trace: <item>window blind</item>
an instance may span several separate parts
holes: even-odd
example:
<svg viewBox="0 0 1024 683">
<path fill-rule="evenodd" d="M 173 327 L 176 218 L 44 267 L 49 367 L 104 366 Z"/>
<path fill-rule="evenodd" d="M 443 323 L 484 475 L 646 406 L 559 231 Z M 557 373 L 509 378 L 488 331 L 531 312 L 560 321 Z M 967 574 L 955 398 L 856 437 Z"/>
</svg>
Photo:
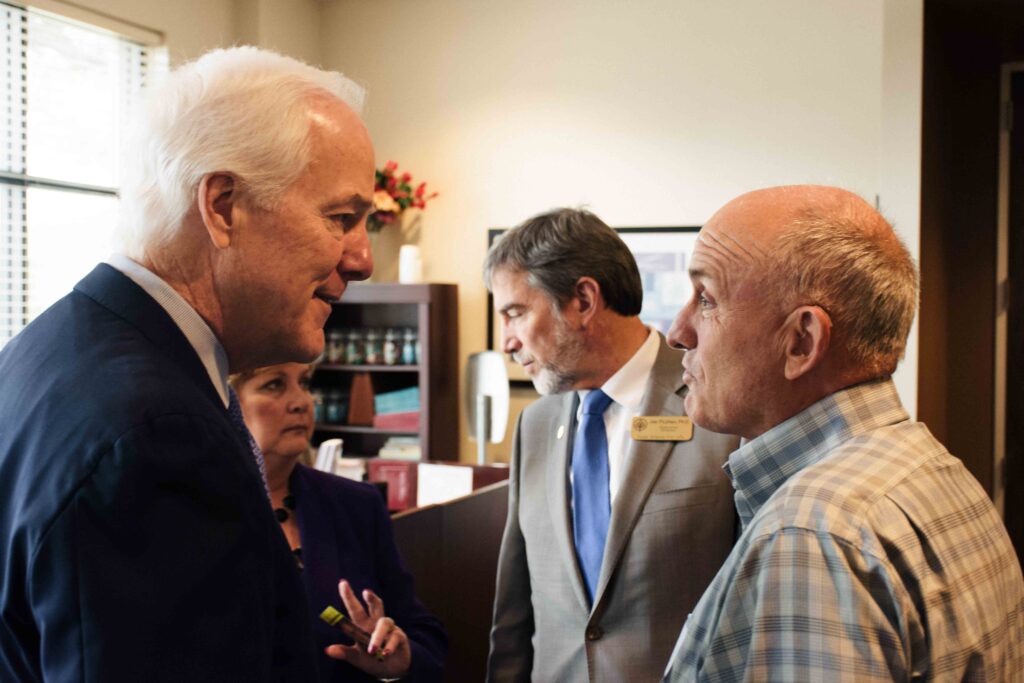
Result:
<svg viewBox="0 0 1024 683">
<path fill-rule="evenodd" d="M 127 122 L 140 104 L 142 94 L 166 69 L 166 51 L 129 40 L 112 32 L 35 9 L 0 2 L 0 148 L 0 319 L 0 347 L 37 315 L 70 290 L 76 281 L 110 253 L 110 239 L 117 220 L 117 190 Z"/>
</svg>

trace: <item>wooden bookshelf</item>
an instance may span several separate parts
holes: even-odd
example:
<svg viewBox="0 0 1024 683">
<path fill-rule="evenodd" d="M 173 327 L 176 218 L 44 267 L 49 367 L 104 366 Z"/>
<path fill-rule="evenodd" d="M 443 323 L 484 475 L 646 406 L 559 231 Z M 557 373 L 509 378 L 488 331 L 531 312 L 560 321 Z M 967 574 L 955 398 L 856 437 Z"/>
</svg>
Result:
<svg viewBox="0 0 1024 683">
<path fill-rule="evenodd" d="M 314 437 L 314 446 L 328 438 L 344 438 L 343 453 L 354 456 L 374 456 L 389 436 L 418 436 L 423 460 L 457 460 L 459 452 L 458 435 L 458 359 L 457 284 L 425 284 L 359 283 L 350 285 L 341 300 L 337 302 L 325 328 L 328 334 L 334 329 L 414 329 L 418 335 L 419 357 L 415 364 L 403 365 L 324 363 L 318 366 L 313 381 L 313 387 L 325 392 L 337 390 L 347 394 L 356 373 L 369 373 L 375 394 L 418 386 L 420 395 L 420 426 L 418 431 L 383 429 L 362 425 L 317 423 Z"/>
</svg>

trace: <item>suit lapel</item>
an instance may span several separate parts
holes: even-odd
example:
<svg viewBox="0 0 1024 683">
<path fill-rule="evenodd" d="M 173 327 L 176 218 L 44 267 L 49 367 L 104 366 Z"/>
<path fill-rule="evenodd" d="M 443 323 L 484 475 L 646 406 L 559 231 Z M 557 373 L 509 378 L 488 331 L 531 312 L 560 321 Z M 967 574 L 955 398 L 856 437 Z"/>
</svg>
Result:
<svg viewBox="0 0 1024 683">
<path fill-rule="evenodd" d="M 140 332 L 199 386 L 215 405 L 219 405 L 223 411 L 223 403 L 206 370 L 194 349 L 181 330 L 166 311 L 143 289 L 128 277 L 108 264 L 100 263 L 76 285 L 75 290 L 90 298 L 136 327 Z"/>
<path fill-rule="evenodd" d="M 595 598 L 595 606 L 600 605 L 607 586 L 622 556 L 633 529 L 654 485 L 677 443 L 666 441 L 632 441 L 626 460 L 626 469 L 612 510 L 600 577 Z M 683 387 L 679 357 L 662 340 L 641 406 L 640 415 L 684 415 L 683 397 L 679 393 Z"/>
<path fill-rule="evenodd" d="M 101 263 L 75 285 L 75 291 L 91 299 L 132 325 L 151 343 L 197 385 L 209 401 L 211 408 L 220 414 L 230 434 L 235 435 L 238 448 L 235 455 L 241 458 L 243 465 L 250 474 L 260 481 L 260 489 L 264 488 L 261 476 L 249 445 L 233 426 L 222 400 L 199 356 L 179 327 L 161 305 L 154 300 L 145 290 L 125 275 L 109 264 Z"/>
<path fill-rule="evenodd" d="M 574 592 L 584 612 L 590 611 L 581 575 L 576 557 L 569 495 L 569 468 L 575 431 L 575 414 L 578 403 L 578 395 L 574 390 L 564 394 L 562 406 L 555 428 L 562 431 L 562 436 L 551 441 L 550 454 L 548 458 L 547 485 L 548 506 L 551 514 L 553 528 L 557 541 L 558 551 L 561 555 Z"/>
</svg>

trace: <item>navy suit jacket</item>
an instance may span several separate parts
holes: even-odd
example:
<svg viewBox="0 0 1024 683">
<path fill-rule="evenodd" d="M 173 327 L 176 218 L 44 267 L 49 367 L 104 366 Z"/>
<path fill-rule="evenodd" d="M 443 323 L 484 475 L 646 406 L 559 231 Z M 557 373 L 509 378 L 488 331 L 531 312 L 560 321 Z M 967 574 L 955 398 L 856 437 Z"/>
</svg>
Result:
<svg viewBox="0 0 1024 683">
<path fill-rule="evenodd" d="M 410 642 L 412 655 L 411 672 L 401 680 L 418 682 L 440 681 L 447 649 L 447 637 L 439 620 L 428 612 L 415 596 L 413 581 L 395 546 L 390 518 L 379 492 L 371 486 L 298 465 L 290 480 L 291 491 L 295 497 L 305 570 L 304 577 L 312 614 L 317 615 L 329 604 L 345 612 L 338 594 L 339 579 L 348 580 L 357 596 L 367 587 L 383 599 L 385 612 L 406 632 Z M 328 658 L 322 651 L 329 644 L 347 641 L 337 630 L 316 618 L 314 628 L 320 652 L 321 680 L 326 683 L 375 680 L 346 663 Z"/>
<path fill-rule="evenodd" d="M 150 296 L 121 273 L 102 263 L 6 346 L 0 357 L 0 681 L 308 681 L 316 679 L 316 656 L 301 579 L 270 506 L 247 444 L 235 429 L 198 356 L 174 322 Z"/>
</svg>

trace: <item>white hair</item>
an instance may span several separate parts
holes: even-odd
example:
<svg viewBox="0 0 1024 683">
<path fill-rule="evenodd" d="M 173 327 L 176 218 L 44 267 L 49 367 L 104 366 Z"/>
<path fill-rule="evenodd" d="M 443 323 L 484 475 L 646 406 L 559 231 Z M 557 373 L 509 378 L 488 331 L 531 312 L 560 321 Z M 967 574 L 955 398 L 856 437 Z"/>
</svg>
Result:
<svg viewBox="0 0 1024 683">
<path fill-rule="evenodd" d="M 214 50 L 172 72 L 153 95 L 133 130 L 124 167 L 119 224 L 116 236 L 118 246 L 129 256 L 140 260 L 148 251 L 171 243 L 195 199 L 197 188 L 204 175 L 220 171 L 234 174 L 251 201 L 261 208 L 271 209 L 286 188 L 301 174 L 309 162 L 309 98 L 316 95 L 334 96 L 360 114 L 365 93 L 362 87 L 339 73 L 321 70 L 294 59 L 251 46 Z"/>
</svg>

